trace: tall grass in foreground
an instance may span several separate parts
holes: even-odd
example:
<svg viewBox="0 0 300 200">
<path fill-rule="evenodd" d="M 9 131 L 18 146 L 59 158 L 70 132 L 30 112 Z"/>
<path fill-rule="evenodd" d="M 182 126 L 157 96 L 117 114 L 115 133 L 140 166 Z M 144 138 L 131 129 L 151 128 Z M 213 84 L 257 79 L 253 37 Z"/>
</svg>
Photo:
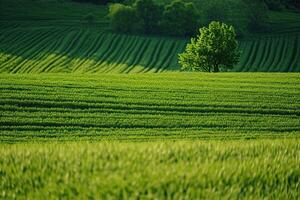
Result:
<svg viewBox="0 0 300 200">
<path fill-rule="evenodd" d="M 82 199 L 203 199 L 300 199 L 300 141 L 296 140 L 263 140 L 241 141 L 206 141 L 157 142 L 143 143 L 109 142 L 88 143 L 84 142 L 70 143 L 34 143 L 4 144 L 0 146 L 0 174 L 1 178 L 0 191 L 0 196 L 4 199 L 16 198 L 21 199 L 71 199 L 75 198 Z"/>
</svg>

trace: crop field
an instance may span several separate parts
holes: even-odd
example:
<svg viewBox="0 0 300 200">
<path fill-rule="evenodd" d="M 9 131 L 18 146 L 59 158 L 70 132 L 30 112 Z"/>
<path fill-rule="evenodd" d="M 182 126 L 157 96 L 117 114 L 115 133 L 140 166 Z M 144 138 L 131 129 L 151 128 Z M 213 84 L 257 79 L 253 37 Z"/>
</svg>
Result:
<svg viewBox="0 0 300 200">
<path fill-rule="evenodd" d="M 134 73 L 179 71 L 180 67 L 178 63 L 177 54 L 183 52 L 189 39 L 183 38 L 173 38 L 157 36 L 144 36 L 116 34 L 109 31 L 108 12 L 107 6 L 97 6 L 89 4 L 70 3 L 63 0 L 55 3 L 50 0 L 43 1 L 19 0 L 14 1 L 0 0 L 0 26 L 0 73 L 54 73 L 58 72 L 89 73 Z M 241 57 L 240 62 L 231 70 L 237 72 L 300 72 L 300 13 L 287 12 L 269 12 L 268 24 L 270 28 L 263 33 L 240 39 L 239 46 Z M 89 24 L 82 18 L 91 12 L 95 17 L 94 23 Z"/>
<path fill-rule="evenodd" d="M 183 51 L 187 43 L 187 39 L 176 39 L 160 37 L 150 37 L 123 35 L 105 32 L 82 25 L 82 28 L 75 28 L 71 26 L 57 25 L 53 27 L 47 23 L 42 23 L 37 27 L 33 28 L 25 25 L 19 26 L 16 24 L 2 29 L 0 36 L 1 41 L 0 46 L 0 72 L 11 73 L 73 72 L 78 73 L 137 73 L 152 72 L 179 71 L 180 67 L 176 56 Z M 240 41 L 240 50 L 242 54 L 239 64 L 232 71 L 253 72 L 257 71 L 274 72 L 300 72 L 300 34 L 290 34 L 289 35 L 273 36 L 267 36 Z"/>
<path fill-rule="evenodd" d="M 196 73 L 168 73 L 148 74 L 96 74 L 92 75 L 40 74 L 0 74 L 0 177 L 0 198 L 5 199 L 65 199 L 208 199 L 263 199 L 267 198 L 286 199 L 300 199 L 300 147 L 299 142 L 300 120 L 300 78 L 298 73 L 224 73 L 218 74 Z"/>
<path fill-rule="evenodd" d="M 189 38 L 164 37 L 159 35 L 130 35 L 113 33 L 109 28 L 108 6 L 75 3 L 68 0 L 0 0 L 0 199 L 202 199 L 300 199 L 300 12 L 288 10 L 268 12 L 267 28 L 239 39 L 240 61 L 230 72 L 211 73 L 181 72 L 176 56 L 184 50 Z M 90 13 L 95 17 L 93 22 L 87 22 L 83 17 Z"/>
<path fill-rule="evenodd" d="M 64 74 L 10 75 L 0 74 L 0 121 L 1 141 L 10 142 L 26 140 L 71 140 L 81 140 L 117 139 L 128 140 L 168 139 L 253 138 L 299 137 L 300 128 L 300 78 L 299 74 L 254 73 L 252 74 L 234 73 L 216 74 L 186 73 L 162 73 L 164 74 L 126 75 L 111 74 L 91 75 L 76 75 L 68 76 Z"/>
<path fill-rule="evenodd" d="M 28 199 L 171 199 L 283 199 L 300 199 L 300 186 L 299 182 L 300 172 L 300 139 L 263 140 L 243 141 L 183 141 L 177 142 L 165 141 L 132 143 L 124 142 L 104 142 L 90 143 L 86 142 L 48 143 L 25 143 L 0 145 L 0 162 L 1 188 L 0 198 L 5 199 L 23 198 Z"/>
<path fill-rule="evenodd" d="M 174 73 L 152 74 L 94 74 L 90 75 L 72 74 L 0 74 L 0 199 L 208 199 L 300 199 L 300 194 L 300 105 L 300 75 L 296 73 L 222 73 L 218 74 L 196 73 Z"/>
<path fill-rule="evenodd" d="M 24 29 L 14 29 L 8 28 L 8 31 L 1 35 L 3 39 L 0 46 L 1 51 L 0 72 L 17 73 L 65 72 L 86 73 L 103 73 L 116 72 L 120 73 L 139 72 L 159 72 L 167 70 L 178 70 L 177 58 L 177 54 L 183 51 L 186 43 L 180 40 L 161 38 L 151 38 L 136 36 L 129 36 L 103 32 L 98 29 L 75 29 L 71 27 L 63 28 L 52 27 L 52 28 Z"/>
</svg>

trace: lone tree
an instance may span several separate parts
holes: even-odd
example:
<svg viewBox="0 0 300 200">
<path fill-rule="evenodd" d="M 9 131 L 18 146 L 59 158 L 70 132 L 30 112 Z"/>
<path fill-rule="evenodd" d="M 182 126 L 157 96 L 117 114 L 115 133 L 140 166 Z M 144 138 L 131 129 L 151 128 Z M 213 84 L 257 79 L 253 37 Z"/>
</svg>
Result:
<svg viewBox="0 0 300 200">
<path fill-rule="evenodd" d="M 217 22 L 211 22 L 208 28 L 205 27 L 200 29 L 200 35 L 197 36 L 197 38 L 192 38 L 191 43 L 186 46 L 185 52 L 179 55 L 179 63 L 182 67 L 183 70 L 212 72 L 219 72 L 221 67 L 225 69 L 229 69 L 233 68 L 233 65 L 238 63 L 240 55 L 238 51 L 238 43 L 236 39 L 236 34 L 234 28 L 223 23 Z"/>
</svg>

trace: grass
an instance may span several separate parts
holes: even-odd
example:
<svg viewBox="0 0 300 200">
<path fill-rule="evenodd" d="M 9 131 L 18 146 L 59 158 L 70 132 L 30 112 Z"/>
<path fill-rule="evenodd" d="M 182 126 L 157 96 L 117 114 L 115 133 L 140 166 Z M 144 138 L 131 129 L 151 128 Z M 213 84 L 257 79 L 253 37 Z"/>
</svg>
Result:
<svg viewBox="0 0 300 200">
<path fill-rule="evenodd" d="M 107 7 L 52 0 L 14 0 L 0 0 L 0 181 L 0 199 L 300 199 L 300 105 L 300 73 L 222 73 L 218 74 L 169 72 L 179 70 L 176 57 L 184 49 L 187 39 L 122 35 L 109 32 L 106 15 Z M 240 40 L 241 61 L 232 71 L 300 72 L 299 14 L 288 12 L 281 13 L 270 12 L 270 33 Z M 88 24 L 81 19 L 91 12 L 97 18 L 93 24 Z M 156 74 L 143 72 L 168 72 Z"/>
<path fill-rule="evenodd" d="M 0 198 L 7 199 L 112 199 L 300 199 L 300 193 L 300 147 L 299 139 L 281 140 L 226 141 L 196 141 L 131 143 L 123 142 L 111 142 L 89 143 L 85 142 L 49 143 L 23 143 L 10 145 L 8 144 L 0 145 L 0 174 L 1 178 L 0 191 Z"/>
<path fill-rule="evenodd" d="M 130 75 L 111 75 L 107 74 L 95 75 L 77 75 L 67 76 L 63 74 L 23 75 L 0 74 L 0 109 L 1 113 L 0 122 L 0 137 L 2 142 L 10 142 L 34 140 L 137 140 L 180 139 L 218 139 L 298 137 L 300 129 L 299 118 L 299 96 L 299 74 L 254 73 L 252 74 L 234 73 L 214 74 L 196 73 L 162 73 L 164 74 Z"/>
<path fill-rule="evenodd" d="M 300 179 L 299 110 L 299 73 L 224 73 L 218 74 L 196 73 L 161 73 L 159 74 L 133 74 L 129 75 L 115 74 L 85 75 L 67 74 L 0 74 L 0 192 L 0 199 L 176 199 L 299 199 Z"/>
</svg>

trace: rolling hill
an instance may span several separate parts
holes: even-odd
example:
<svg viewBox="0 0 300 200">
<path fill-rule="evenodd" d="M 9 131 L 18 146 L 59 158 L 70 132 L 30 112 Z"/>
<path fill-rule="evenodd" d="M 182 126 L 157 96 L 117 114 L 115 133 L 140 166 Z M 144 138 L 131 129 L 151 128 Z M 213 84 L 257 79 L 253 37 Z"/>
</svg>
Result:
<svg viewBox="0 0 300 200">
<path fill-rule="evenodd" d="M 24 0 L 13 1 L 1 0 L 0 28 L 0 73 L 31 73 L 54 72 L 95 73 L 133 73 L 178 71 L 180 68 L 177 62 L 177 54 L 183 51 L 188 39 L 151 36 L 153 37 L 110 33 L 106 16 L 108 7 L 66 2 L 54 2 L 26 1 L 25 7 L 21 5 Z M 253 71 L 272 72 L 300 72 L 300 34 L 299 30 L 300 14 L 287 11 L 283 13 L 270 12 L 270 26 L 273 34 L 263 33 L 240 40 L 239 47 L 242 54 L 239 64 L 234 67 L 233 71 L 240 72 Z M 83 16 L 89 13 L 94 13 L 96 20 L 94 24 L 88 24 L 82 20 Z M 48 8 L 46 12 L 42 11 Z"/>
</svg>

